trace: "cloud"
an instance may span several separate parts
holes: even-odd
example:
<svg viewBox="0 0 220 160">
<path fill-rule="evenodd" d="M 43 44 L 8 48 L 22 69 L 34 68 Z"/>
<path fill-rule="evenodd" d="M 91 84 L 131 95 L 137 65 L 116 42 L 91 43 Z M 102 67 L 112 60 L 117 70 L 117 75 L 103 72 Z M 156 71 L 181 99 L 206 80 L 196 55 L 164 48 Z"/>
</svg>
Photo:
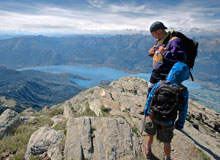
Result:
<svg viewBox="0 0 220 160">
<path fill-rule="evenodd" d="M 77 33 L 100 32 L 109 32 L 122 30 L 131 31 L 131 30 L 136 31 L 141 30 L 147 31 L 151 23 L 157 20 L 163 21 L 165 25 L 171 29 L 189 31 L 195 31 L 195 28 L 203 31 L 206 30 L 211 30 L 219 33 L 220 24 L 219 13 L 219 5 L 209 5 L 206 3 L 200 3 L 200 1 L 184 1 L 174 6 L 163 3 L 159 3 L 155 6 L 151 3 L 140 3 L 138 4 L 134 2 L 126 3 L 110 3 L 106 0 L 88 0 L 89 7 L 84 4 L 81 8 L 77 4 L 77 7 L 71 7 L 74 5 L 66 6 L 66 7 L 54 4 L 29 4 L 31 5 L 18 3 L 19 8 L 15 8 L 17 3 L 0 4 L 0 31 L 20 31 L 24 32 L 27 31 L 35 33 L 46 33 L 50 32 L 59 33 Z M 211 0 L 213 2 L 218 3 L 218 1 Z M 9 6 L 15 9 L 8 9 Z"/>
<path fill-rule="evenodd" d="M 88 0 L 88 2 L 91 6 L 95 7 L 100 8 L 105 4 L 106 4 L 106 1 L 104 0 Z"/>
</svg>

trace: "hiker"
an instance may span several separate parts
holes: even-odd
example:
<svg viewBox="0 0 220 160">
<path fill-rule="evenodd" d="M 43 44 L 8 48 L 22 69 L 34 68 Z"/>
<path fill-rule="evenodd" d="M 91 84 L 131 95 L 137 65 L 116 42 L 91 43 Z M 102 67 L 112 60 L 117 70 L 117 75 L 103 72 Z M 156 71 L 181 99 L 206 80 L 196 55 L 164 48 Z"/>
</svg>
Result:
<svg viewBox="0 0 220 160">
<path fill-rule="evenodd" d="M 166 32 L 167 27 L 161 22 L 157 21 L 150 26 L 150 31 L 152 35 L 156 40 L 155 45 L 148 51 L 148 55 L 152 57 L 153 57 L 153 69 L 148 86 L 147 97 L 155 84 L 160 81 L 164 81 L 165 80 L 167 75 L 172 67 L 176 62 L 185 62 L 186 60 L 186 54 L 183 42 L 179 37 L 170 37 L 171 32 Z"/>
<path fill-rule="evenodd" d="M 147 159 L 153 159 L 154 155 L 151 148 L 153 141 L 154 135 L 157 134 L 157 139 L 164 143 L 165 160 L 171 160 L 171 141 L 173 137 L 173 132 L 174 128 L 180 130 L 183 128 L 187 114 L 188 106 L 188 91 L 185 86 L 181 85 L 182 81 L 189 79 L 189 69 L 186 64 L 181 62 L 177 62 L 171 69 L 165 82 L 159 82 L 154 86 L 149 95 L 146 104 L 144 114 L 146 117 L 147 115 L 144 129 L 147 134 L 146 143 L 144 149 Z M 178 119 L 176 122 L 177 115 L 178 113 Z"/>
</svg>

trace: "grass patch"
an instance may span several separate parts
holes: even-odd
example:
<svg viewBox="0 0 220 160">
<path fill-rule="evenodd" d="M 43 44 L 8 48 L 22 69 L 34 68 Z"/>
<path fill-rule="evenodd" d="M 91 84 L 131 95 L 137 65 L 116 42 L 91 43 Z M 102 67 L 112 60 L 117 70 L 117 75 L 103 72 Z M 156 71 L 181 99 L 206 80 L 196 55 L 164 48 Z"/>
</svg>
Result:
<svg viewBox="0 0 220 160">
<path fill-rule="evenodd" d="M 40 160 L 40 156 L 38 155 L 31 155 L 30 160 Z"/>
<path fill-rule="evenodd" d="M 103 85 L 99 85 L 100 88 L 107 89 L 111 89 L 113 87 L 108 85 L 107 86 Z"/>
<path fill-rule="evenodd" d="M 14 156 L 9 159 L 11 160 L 24 160 L 24 155 L 25 157 L 24 153 L 22 154 L 17 154 Z"/>
<path fill-rule="evenodd" d="M 68 105 L 72 110 L 73 106 L 72 108 L 72 103 L 70 102 L 68 102 Z"/>
<path fill-rule="evenodd" d="M 96 117 L 96 116 L 95 112 L 90 109 L 89 104 L 87 101 L 86 105 L 86 109 L 83 115 L 86 116 Z"/>
<path fill-rule="evenodd" d="M 9 107 L 9 108 L 17 106 L 16 105 L 16 101 L 12 99 L 6 99 L 6 97 L 5 96 L 1 96 L 0 99 L 0 101 L 3 107 Z"/>
<path fill-rule="evenodd" d="M 110 115 L 110 113 L 108 113 L 112 110 L 110 108 L 106 108 L 103 104 L 101 107 L 101 110 L 102 116 L 106 117 Z"/>
<path fill-rule="evenodd" d="M 50 117 L 52 117 L 58 115 L 62 115 L 63 113 L 63 109 L 61 108 L 57 108 L 59 107 L 53 109 L 48 113 Z"/>
<path fill-rule="evenodd" d="M 53 129 L 56 130 L 63 130 L 65 135 L 66 135 L 66 121 L 61 121 L 59 122 L 55 125 Z"/>
<path fill-rule="evenodd" d="M 97 129 L 93 126 L 91 126 L 91 128 L 92 132 L 96 130 Z"/>
<path fill-rule="evenodd" d="M 141 159 L 135 158 L 130 159 L 133 160 L 139 160 Z"/>
<path fill-rule="evenodd" d="M 91 110 L 89 106 L 89 104 L 90 103 L 86 102 L 86 110 L 82 113 L 76 115 L 76 117 L 88 116 L 89 117 L 96 117 L 97 116 L 94 111 Z"/>
<path fill-rule="evenodd" d="M 197 148 L 198 151 L 200 155 L 201 160 L 210 160 L 210 156 L 209 158 L 201 149 Z"/>
<path fill-rule="evenodd" d="M 14 155 L 9 159 L 16 160 L 24 159 L 24 155 L 27 147 L 27 145 L 32 134 L 40 127 L 47 125 L 52 126 L 53 122 L 49 117 L 37 117 L 27 124 L 25 125 L 21 125 L 17 128 L 14 131 L 11 135 L 7 136 L 0 140 L 0 159 L 4 159 L 4 153 L 8 153 L 12 155 Z"/>
<path fill-rule="evenodd" d="M 43 116 L 45 117 L 40 116 L 42 117 L 38 117 L 34 119 L 30 122 L 30 124 L 35 125 L 37 127 L 48 126 L 52 126 L 53 124 L 53 122 L 50 117 L 47 117 Z"/>
<path fill-rule="evenodd" d="M 88 92 L 91 94 L 94 94 L 94 89 L 92 89 Z"/>
<path fill-rule="evenodd" d="M 3 156 L 4 154 L 2 153 L 6 152 L 12 154 L 16 154 L 17 151 L 20 150 L 24 153 L 20 153 L 12 157 L 12 159 L 16 159 L 17 160 L 22 159 L 21 157 L 25 158 L 24 157 L 23 155 L 26 153 L 25 152 L 29 139 L 33 132 L 37 130 L 34 126 L 29 124 L 30 125 L 22 125 L 17 128 L 14 132 L 14 135 L 5 137 L 1 140 L 0 141 L 0 159 L 1 159 L 5 158 Z"/>
<path fill-rule="evenodd" d="M 135 126 L 132 126 L 132 129 L 134 133 L 138 136 L 140 136 L 138 130 Z"/>
</svg>

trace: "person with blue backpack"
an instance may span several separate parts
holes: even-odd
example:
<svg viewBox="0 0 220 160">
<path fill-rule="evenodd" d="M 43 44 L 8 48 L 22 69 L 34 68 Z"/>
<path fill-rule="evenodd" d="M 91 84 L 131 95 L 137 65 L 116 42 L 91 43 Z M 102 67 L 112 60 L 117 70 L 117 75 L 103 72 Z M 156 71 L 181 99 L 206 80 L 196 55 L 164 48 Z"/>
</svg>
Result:
<svg viewBox="0 0 220 160">
<path fill-rule="evenodd" d="M 176 62 L 173 66 L 170 71 L 166 80 L 166 82 L 158 82 L 152 89 L 149 94 L 145 107 L 144 113 L 146 120 L 144 129 L 147 134 L 146 140 L 146 144 L 144 147 L 144 149 L 147 159 L 153 159 L 154 155 L 151 148 L 153 141 L 154 135 L 158 134 L 157 135 L 157 139 L 164 143 L 165 160 L 171 160 L 171 141 L 173 137 L 173 132 L 174 128 L 181 130 L 184 126 L 185 120 L 187 115 L 188 107 L 188 98 L 189 94 L 187 88 L 181 84 L 185 80 L 189 79 L 189 68 L 187 64 L 180 62 Z M 178 119 L 176 122 L 177 116 L 178 114 Z"/>
</svg>

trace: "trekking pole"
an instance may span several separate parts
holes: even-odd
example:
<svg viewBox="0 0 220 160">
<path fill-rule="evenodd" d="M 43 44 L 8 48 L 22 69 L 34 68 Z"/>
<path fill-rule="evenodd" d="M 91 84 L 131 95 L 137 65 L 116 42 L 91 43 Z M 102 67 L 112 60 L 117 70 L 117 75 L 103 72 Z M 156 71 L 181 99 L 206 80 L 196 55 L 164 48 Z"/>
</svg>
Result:
<svg viewBox="0 0 220 160">
<path fill-rule="evenodd" d="M 142 135 L 145 124 L 146 118 L 146 114 L 144 117 L 143 125 L 142 123 L 141 135 Z"/>
</svg>

